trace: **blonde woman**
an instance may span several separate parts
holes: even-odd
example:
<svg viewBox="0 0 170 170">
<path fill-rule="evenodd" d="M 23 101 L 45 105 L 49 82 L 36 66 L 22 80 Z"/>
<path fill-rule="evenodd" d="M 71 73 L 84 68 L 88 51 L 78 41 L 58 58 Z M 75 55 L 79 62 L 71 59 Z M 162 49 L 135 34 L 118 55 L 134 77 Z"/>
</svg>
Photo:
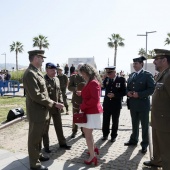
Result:
<svg viewBox="0 0 170 170">
<path fill-rule="evenodd" d="M 86 142 L 89 152 L 90 155 L 88 160 L 85 160 L 84 163 L 89 165 L 93 163 L 96 165 L 97 165 L 97 158 L 95 154 L 95 153 L 99 154 L 98 148 L 96 147 L 95 146 L 92 131 L 93 133 L 93 129 L 101 129 L 102 125 L 102 115 L 103 111 L 102 107 L 100 103 L 101 89 L 101 84 L 102 82 L 100 76 L 95 68 L 88 64 L 84 64 L 79 68 L 80 73 L 85 80 L 86 82 L 86 84 L 82 90 L 83 91 L 77 91 L 77 95 L 80 96 L 82 96 L 82 103 L 80 106 L 81 111 L 87 114 L 87 123 L 80 124 L 76 124 L 80 127 L 83 127 L 83 131 L 85 135 Z"/>
</svg>

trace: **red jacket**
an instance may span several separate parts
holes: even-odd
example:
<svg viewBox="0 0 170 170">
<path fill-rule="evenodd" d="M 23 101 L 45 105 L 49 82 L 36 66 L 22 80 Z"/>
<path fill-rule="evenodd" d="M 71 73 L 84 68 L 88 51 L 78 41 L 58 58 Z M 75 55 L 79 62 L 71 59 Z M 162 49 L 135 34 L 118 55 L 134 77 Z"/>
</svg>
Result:
<svg viewBox="0 0 170 170">
<path fill-rule="evenodd" d="M 93 80 L 89 82 L 88 83 L 82 90 L 82 94 L 81 92 L 82 98 L 83 100 L 81 105 L 80 106 L 81 111 L 85 112 L 87 114 L 93 114 L 102 113 L 103 111 L 100 101 L 101 87 L 98 81 L 97 80 Z"/>
</svg>

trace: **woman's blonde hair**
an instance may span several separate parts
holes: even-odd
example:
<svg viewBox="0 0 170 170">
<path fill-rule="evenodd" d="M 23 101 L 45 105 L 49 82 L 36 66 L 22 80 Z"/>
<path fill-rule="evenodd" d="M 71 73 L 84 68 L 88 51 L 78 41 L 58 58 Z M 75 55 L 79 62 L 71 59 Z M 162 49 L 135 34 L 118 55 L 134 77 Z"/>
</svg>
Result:
<svg viewBox="0 0 170 170">
<path fill-rule="evenodd" d="M 86 73 L 89 77 L 89 81 L 94 80 L 94 79 L 98 80 L 99 83 L 102 84 L 102 80 L 99 74 L 98 73 L 98 72 L 94 67 L 89 64 L 83 64 L 80 68 L 79 70 L 81 74 L 82 72 Z"/>
</svg>

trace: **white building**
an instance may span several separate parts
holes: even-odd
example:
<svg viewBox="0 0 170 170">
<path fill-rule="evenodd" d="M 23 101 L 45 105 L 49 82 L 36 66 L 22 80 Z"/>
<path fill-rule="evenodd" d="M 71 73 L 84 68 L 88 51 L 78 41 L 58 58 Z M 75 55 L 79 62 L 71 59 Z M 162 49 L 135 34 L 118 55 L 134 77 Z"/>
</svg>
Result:
<svg viewBox="0 0 170 170">
<path fill-rule="evenodd" d="M 68 58 L 68 63 L 69 69 L 73 63 L 74 67 L 75 66 L 76 69 L 78 65 L 80 63 L 89 64 L 95 67 L 96 68 L 97 68 L 96 64 L 94 60 L 94 57 L 91 58 L 89 57 L 85 58 Z"/>
</svg>

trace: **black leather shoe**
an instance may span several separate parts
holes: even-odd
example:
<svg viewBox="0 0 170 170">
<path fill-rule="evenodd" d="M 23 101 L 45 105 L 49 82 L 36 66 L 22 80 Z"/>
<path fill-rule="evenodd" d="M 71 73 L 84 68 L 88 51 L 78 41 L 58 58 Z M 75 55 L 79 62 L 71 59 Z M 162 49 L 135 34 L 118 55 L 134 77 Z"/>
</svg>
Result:
<svg viewBox="0 0 170 170">
<path fill-rule="evenodd" d="M 76 134 L 77 133 L 72 133 L 71 138 L 75 138 Z"/>
<path fill-rule="evenodd" d="M 48 168 L 42 165 L 40 167 L 34 168 L 31 167 L 30 169 L 33 170 L 48 170 Z"/>
<path fill-rule="evenodd" d="M 147 152 L 147 148 L 146 147 L 142 147 L 141 152 L 142 153 L 146 154 L 145 153 Z"/>
<path fill-rule="evenodd" d="M 110 138 L 112 139 L 109 141 L 114 142 L 116 141 L 116 138 Z"/>
<path fill-rule="evenodd" d="M 104 141 L 108 139 L 108 136 L 104 136 L 102 137 L 104 138 L 100 139 Z"/>
<path fill-rule="evenodd" d="M 41 156 L 39 159 L 41 162 L 48 161 L 49 159 L 49 157 Z"/>
<path fill-rule="evenodd" d="M 136 146 L 137 144 L 138 143 L 133 143 L 129 141 L 125 143 L 124 142 L 124 146 Z"/>
<path fill-rule="evenodd" d="M 51 150 L 48 148 L 44 148 L 44 151 L 47 153 L 51 153 Z"/>
<path fill-rule="evenodd" d="M 63 148 L 67 150 L 70 150 L 72 146 L 65 144 L 64 145 L 60 145 L 60 148 Z"/>
<path fill-rule="evenodd" d="M 153 163 L 150 162 L 152 161 L 146 161 L 142 163 L 146 166 L 153 167 L 161 167 L 163 166 L 153 164 Z"/>
</svg>

